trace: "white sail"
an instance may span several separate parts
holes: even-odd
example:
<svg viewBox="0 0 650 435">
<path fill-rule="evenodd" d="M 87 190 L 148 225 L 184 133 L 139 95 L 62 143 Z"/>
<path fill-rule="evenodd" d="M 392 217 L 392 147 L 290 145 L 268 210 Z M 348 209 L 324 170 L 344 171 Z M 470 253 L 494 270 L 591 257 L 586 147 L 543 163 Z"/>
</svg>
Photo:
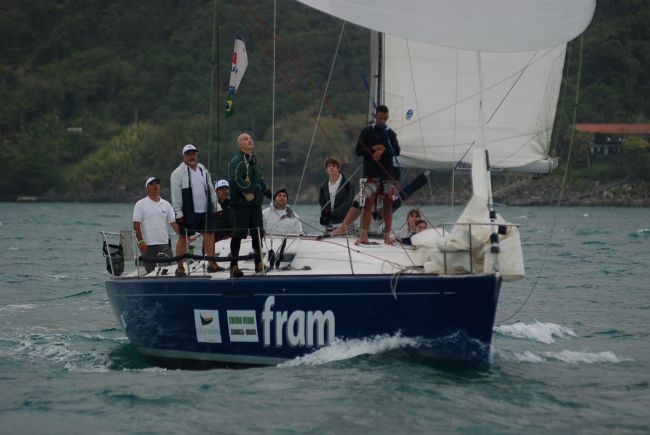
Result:
<svg viewBox="0 0 650 435">
<path fill-rule="evenodd" d="M 441 46 L 480 51 L 525 51 L 559 46 L 580 34 L 590 22 L 594 12 L 596 0 L 391 0 L 298 0 L 306 5 L 358 25 L 403 38 Z"/>
<path fill-rule="evenodd" d="M 476 52 L 435 46 L 385 35 L 384 44 L 384 101 L 391 111 L 391 127 L 397 132 L 402 148 L 401 164 L 407 166 L 453 169 L 458 164 L 471 166 L 472 157 L 471 148 L 476 141 L 479 130 L 479 82 Z M 547 157 L 561 82 L 565 51 L 565 44 L 554 48 L 512 53 L 482 53 L 486 131 L 486 143 L 492 168 L 535 173 L 549 173 L 553 168 L 554 161 Z"/>
</svg>

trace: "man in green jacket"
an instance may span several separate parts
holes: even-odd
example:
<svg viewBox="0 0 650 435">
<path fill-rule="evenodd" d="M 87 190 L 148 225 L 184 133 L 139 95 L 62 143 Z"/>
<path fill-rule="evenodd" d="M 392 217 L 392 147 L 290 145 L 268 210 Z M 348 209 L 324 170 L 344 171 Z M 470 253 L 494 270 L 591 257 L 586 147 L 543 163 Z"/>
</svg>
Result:
<svg viewBox="0 0 650 435">
<path fill-rule="evenodd" d="M 262 209 L 261 207 L 264 195 L 270 198 L 271 194 L 262 177 L 262 171 L 256 157 L 253 153 L 254 143 L 250 134 L 242 133 L 237 139 L 240 152 L 228 163 L 228 170 L 231 195 L 231 206 L 235 220 L 235 227 L 230 244 L 232 257 L 230 269 L 231 277 L 236 278 L 243 276 L 243 272 L 238 268 L 238 259 L 241 242 L 250 233 L 252 237 L 252 243 L 255 255 L 255 269 L 257 273 L 263 272 L 263 265 L 261 257 L 261 243 L 260 236 L 264 236 Z"/>
</svg>

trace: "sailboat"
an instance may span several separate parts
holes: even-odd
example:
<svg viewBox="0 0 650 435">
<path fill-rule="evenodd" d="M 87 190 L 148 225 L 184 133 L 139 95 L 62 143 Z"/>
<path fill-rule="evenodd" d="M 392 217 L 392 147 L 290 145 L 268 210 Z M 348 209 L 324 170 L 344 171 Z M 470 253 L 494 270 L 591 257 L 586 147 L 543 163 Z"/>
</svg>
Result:
<svg viewBox="0 0 650 435">
<path fill-rule="evenodd" d="M 305 355 L 338 340 L 399 334 L 420 339 L 420 352 L 432 357 L 489 362 L 493 326 L 502 282 L 515 281 L 526 276 L 518 226 L 509 223 L 495 211 L 492 201 L 491 172 L 550 173 L 558 164 L 548 153 L 567 44 L 587 27 L 594 13 L 596 0 L 464 0 L 453 2 L 438 0 L 405 0 L 397 3 L 385 0 L 297 0 L 306 5 L 371 30 L 372 88 L 369 107 L 381 102 L 391 108 L 391 127 L 397 132 L 402 148 L 401 165 L 430 169 L 471 170 L 473 196 L 455 223 L 414 234 L 411 245 L 355 246 L 351 237 L 322 238 L 295 234 L 273 234 L 265 236 L 266 273 L 232 280 L 226 272 L 207 273 L 200 256 L 190 265 L 187 278 L 174 278 L 173 266 L 159 266 L 147 276 L 136 271 L 122 276 L 113 275 L 106 284 L 109 301 L 126 335 L 148 361 L 170 367 L 206 367 L 214 365 L 273 365 Z M 229 255 L 229 243 L 217 242 L 215 255 L 223 259 Z M 253 260 L 240 261 L 241 270 L 254 270 Z M 251 247 L 242 245 L 242 253 Z"/>
</svg>

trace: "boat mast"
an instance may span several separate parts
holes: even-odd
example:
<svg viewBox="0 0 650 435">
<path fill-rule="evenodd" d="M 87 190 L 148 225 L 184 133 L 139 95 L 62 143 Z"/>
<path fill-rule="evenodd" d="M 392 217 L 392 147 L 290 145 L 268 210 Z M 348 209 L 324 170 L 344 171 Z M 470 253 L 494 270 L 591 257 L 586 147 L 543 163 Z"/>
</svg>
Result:
<svg viewBox="0 0 650 435">
<path fill-rule="evenodd" d="M 496 219 L 496 212 L 494 208 L 493 201 L 491 181 L 491 175 L 489 159 L 489 154 L 487 149 L 486 136 L 486 126 L 484 104 L 484 80 L 482 66 L 481 51 L 476 51 L 477 57 L 480 96 L 479 103 L 479 122 L 480 126 L 479 137 L 479 142 L 485 153 L 486 176 L 487 196 L 487 206 L 489 213 L 490 222 L 492 223 L 492 232 L 490 237 L 491 247 L 491 253 L 496 254 L 500 252 L 499 240 L 497 232 Z M 498 271 L 498 259 L 495 263 L 495 271 Z"/>
<path fill-rule="evenodd" d="M 369 91 L 368 114 L 368 123 L 374 122 L 374 114 L 378 105 L 383 103 L 383 81 L 382 79 L 384 62 L 383 57 L 383 33 L 372 30 L 371 32 L 370 51 L 370 78 Z"/>
</svg>

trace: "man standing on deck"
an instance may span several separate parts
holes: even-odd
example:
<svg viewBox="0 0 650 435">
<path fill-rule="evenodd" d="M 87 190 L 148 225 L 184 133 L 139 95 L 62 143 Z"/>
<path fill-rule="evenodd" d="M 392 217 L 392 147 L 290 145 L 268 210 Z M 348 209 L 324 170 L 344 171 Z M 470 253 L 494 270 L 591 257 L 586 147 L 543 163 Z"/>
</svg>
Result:
<svg viewBox="0 0 650 435">
<path fill-rule="evenodd" d="M 197 154 L 199 150 L 192 144 L 188 144 L 182 149 L 183 161 L 171 174 L 171 192 L 172 204 L 180 231 L 176 249 L 177 256 L 185 255 L 187 238 L 196 231 L 201 233 L 204 241 L 203 250 L 207 256 L 213 257 L 215 252 L 214 231 L 216 227 L 215 213 L 220 210 L 209 172 L 202 164 L 198 163 Z M 210 273 L 226 270 L 213 261 L 209 261 L 206 271 Z M 176 276 L 186 276 L 183 260 L 179 260 Z"/>
<path fill-rule="evenodd" d="M 360 232 L 358 243 L 362 245 L 371 244 L 368 237 L 368 230 L 372 216 L 372 212 L 379 197 L 383 198 L 384 240 L 387 244 L 391 243 L 391 234 L 393 201 L 397 194 L 396 182 L 399 178 L 399 167 L 394 166 L 394 158 L 400 154 L 400 149 L 396 134 L 393 130 L 387 127 L 386 123 L 389 117 L 389 109 L 384 105 L 378 105 L 374 124 L 365 127 L 360 133 L 356 147 L 356 154 L 363 157 L 363 177 L 361 181 L 361 201 L 363 208 Z"/>
<path fill-rule="evenodd" d="M 135 204 L 133 212 L 133 227 L 136 235 L 137 245 L 142 255 L 151 258 L 157 257 L 159 253 L 163 253 L 170 257 L 173 256 L 171 249 L 171 244 L 167 228 L 167 224 L 171 225 L 175 232 L 179 235 L 179 228 L 175 218 L 175 214 L 170 203 L 160 197 L 160 180 L 155 177 L 149 177 L 145 183 L 145 189 L 148 195 L 141 199 Z M 144 262 L 144 266 L 147 273 L 153 271 L 155 267 L 155 263 Z"/>
<path fill-rule="evenodd" d="M 256 157 L 253 153 L 254 143 L 249 133 L 241 133 L 237 140 L 240 152 L 229 162 L 228 167 L 229 180 L 231 195 L 231 206 L 235 220 L 235 227 L 231 240 L 231 260 L 230 271 L 231 277 L 236 278 L 243 276 L 243 272 L 238 268 L 238 258 L 242 239 L 245 239 L 250 231 L 255 257 L 255 271 L 259 273 L 263 272 L 263 265 L 261 257 L 261 238 L 264 234 L 262 211 L 261 206 L 264 194 L 271 199 L 271 194 L 262 177 L 262 171 Z"/>
</svg>

